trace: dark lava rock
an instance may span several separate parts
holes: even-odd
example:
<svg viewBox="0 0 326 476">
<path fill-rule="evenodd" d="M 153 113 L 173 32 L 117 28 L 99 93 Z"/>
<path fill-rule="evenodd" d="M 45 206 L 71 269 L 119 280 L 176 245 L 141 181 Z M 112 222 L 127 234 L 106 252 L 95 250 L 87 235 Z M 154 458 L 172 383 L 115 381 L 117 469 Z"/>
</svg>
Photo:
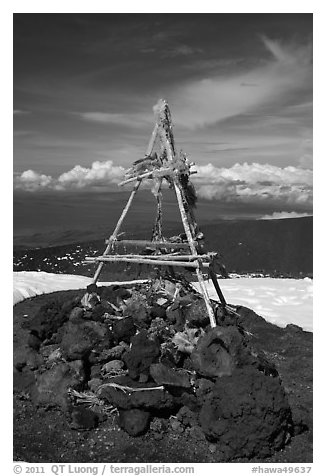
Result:
<svg viewBox="0 0 326 476">
<path fill-rule="evenodd" d="M 105 400 L 120 409 L 125 409 L 138 408 L 151 411 L 170 410 L 175 407 L 175 402 L 172 396 L 167 392 L 161 389 L 153 390 L 129 391 L 125 392 L 112 386 L 103 385 L 99 391 L 99 397 Z M 136 384 L 131 379 L 125 378 L 115 378 L 109 382 L 118 382 L 123 385 L 133 386 L 133 388 L 140 388 L 153 387 L 152 383 Z"/>
<path fill-rule="evenodd" d="M 285 329 L 287 329 L 285 330 L 291 334 L 295 333 L 294 334 L 303 332 L 303 328 L 297 325 L 293 324 L 288 324 Z"/>
<path fill-rule="evenodd" d="M 69 407 L 68 394 L 68 388 L 72 388 L 80 385 L 84 381 L 85 377 L 82 361 L 76 361 L 69 363 L 60 363 L 54 366 L 50 369 L 41 374 L 36 374 L 36 387 L 31 395 L 35 404 L 51 404 L 59 406 L 66 411 Z"/>
<path fill-rule="evenodd" d="M 196 426 L 199 424 L 198 419 L 198 413 L 191 410 L 186 406 L 182 406 L 176 415 L 176 417 L 184 427 L 191 427 Z"/>
<path fill-rule="evenodd" d="M 71 416 L 72 421 L 70 425 L 72 429 L 81 430 L 87 430 L 95 428 L 98 424 L 99 418 L 97 414 L 91 410 L 87 408 L 81 406 L 79 407 L 75 407 L 72 409 Z"/>
<path fill-rule="evenodd" d="M 14 367 L 20 371 L 25 367 L 29 368 L 31 370 L 35 370 L 40 367 L 44 364 L 44 360 L 41 354 L 37 352 L 29 347 L 25 346 L 15 350 L 13 358 Z"/>
<path fill-rule="evenodd" d="M 69 318 L 70 321 L 74 323 L 77 322 L 78 322 L 83 318 L 84 314 L 84 309 L 80 307 L 74 307 L 70 313 Z"/>
<path fill-rule="evenodd" d="M 28 339 L 27 343 L 29 346 L 30 347 L 35 350 L 38 351 L 40 348 L 42 341 L 38 336 L 32 333 L 30 333 Z"/>
<path fill-rule="evenodd" d="M 174 325 L 175 330 L 180 331 L 184 329 L 185 321 L 185 316 L 182 308 L 180 307 L 178 302 L 177 301 L 173 303 L 166 309 L 166 316 L 169 323 Z"/>
<path fill-rule="evenodd" d="M 189 374 L 182 369 L 176 369 L 170 368 L 160 363 L 150 365 L 150 374 L 154 381 L 159 385 L 167 385 L 179 387 L 190 388 L 191 386 L 190 381 Z"/>
<path fill-rule="evenodd" d="M 214 387 L 214 383 L 210 380 L 203 378 L 201 378 L 196 380 L 196 396 L 198 400 L 201 405 L 203 404 L 207 395 L 211 392 L 213 387 Z"/>
<path fill-rule="evenodd" d="M 171 367 L 172 366 L 179 366 L 179 365 L 184 358 L 184 357 L 183 353 L 179 351 L 176 345 L 171 341 L 168 341 L 161 344 L 161 354 L 160 361 L 165 364 L 166 364 Z"/>
<path fill-rule="evenodd" d="M 135 292 L 126 302 L 126 306 L 123 312 L 124 316 L 131 317 L 133 318 L 133 320 L 137 327 L 142 328 L 146 328 L 151 320 L 150 315 L 150 311 L 145 297 L 139 293 Z"/>
<path fill-rule="evenodd" d="M 156 340 L 152 340 L 148 339 L 146 331 L 141 331 L 131 339 L 132 346 L 130 350 L 123 355 L 123 359 L 127 367 L 129 372 L 129 376 L 134 379 L 138 377 L 143 373 L 148 375 L 150 365 L 155 362 L 158 358 L 160 354 L 160 348 L 159 344 Z"/>
<path fill-rule="evenodd" d="M 119 410 L 119 418 L 118 422 L 120 427 L 127 432 L 130 436 L 137 436 L 142 434 L 146 432 L 149 426 L 150 418 L 150 414 L 149 412 L 137 409 L 132 409 L 128 410 Z"/>
<path fill-rule="evenodd" d="M 218 441 L 219 450 L 223 452 L 226 459 L 230 459 L 242 457 L 265 457 L 282 448 L 289 433 L 291 418 L 291 411 L 279 379 L 270 378 L 249 366 L 242 369 L 236 369 L 232 376 L 224 376 L 216 380 L 211 392 L 206 397 L 199 416 L 201 426 L 208 440 Z"/>
<path fill-rule="evenodd" d="M 68 318 L 68 313 L 62 310 L 62 306 L 59 302 L 55 301 L 51 301 L 42 306 L 26 327 L 35 335 L 41 340 L 47 339 L 51 337 L 57 330 Z"/>
<path fill-rule="evenodd" d="M 158 317 L 164 319 L 166 318 L 166 310 L 164 307 L 157 304 L 154 304 L 150 309 L 150 315 L 153 319 L 154 318 Z"/>
<path fill-rule="evenodd" d="M 252 365 L 267 376 L 278 377 L 279 375 L 277 370 L 275 364 L 267 359 L 263 353 L 259 351 L 257 352 L 252 351 L 251 353 Z"/>
<path fill-rule="evenodd" d="M 118 286 L 114 285 L 113 286 L 103 287 L 98 288 L 98 292 L 101 298 L 101 300 L 106 300 L 110 303 L 114 304 L 115 306 L 119 305 L 119 301 L 122 299 L 128 299 L 130 296 L 130 291 L 126 288 L 122 286 Z"/>
<path fill-rule="evenodd" d="M 121 319 L 114 322 L 112 328 L 113 335 L 117 343 L 118 342 L 123 341 L 129 343 L 132 336 L 135 335 L 137 329 L 131 317 L 127 317 L 122 319 Z"/>
<path fill-rule="evenodd" d="M 15 370 L 13 373 L 13 390 L 16 392 L 30 392 L 35 385 L 36 382 L 34 372 L 31 371 L 27 369 L 25 371 L 25 368 L 22 372 Z"/>
<path fill-rule="evenodd" d="M 110 349 L 104 349 L 101 353 L 98 359 L 102 361 L 121 360 L 122 356 L 128 347 L 125 345 L 118 345 L 116 346 L 115 346 Z"/>
<path fill-rule="evenodd" d="M 190 327 L 205 327 L 210 322 L 208 314 L 205 303 L 203 299 L 196 299 L 189 307 L 185 308 L 185 315 Z"/>
<path fill-rule="evenodd" d="M 166 342 L 170 341 L 174 333 L 172 326 L 167 325 L 167 323 L 164 319 L 157 317 L 156 316 L 151 322 L 150 326 L 147 331 L 147 334 L 151 339 L 156 338 L 158 339 L 160 343 Z"/>
<path fill-rule="evenodd" d="M 243 338 L 237 327 L 233 326 L 224 327 L 218 326 L 211 329 L 204 335 L 200 337 L 194 350 L 191 356 L 192 364 L 197 373 L 203 376 L 213 378 L 232 374 L 235 368 L 249 362 L 249 353 L 245 347 Z"/>
<path fill-rule="evenodd" d="M 61 346 L 62 352 L 65 358 L 72 360 L 80 359 L 84 357 L 92 350 L 93 350 L 97 343 L 101 342 L 101 346 L 108 332 L 108 328 L 103 324 L 97 322 L 87 321 L 83 321 L 79 324 L 70 322 L 65 323 L 63 327 Z"/>
<path fill-rule="evenodd" d="M 94 321 L 104 322 L 105 318 L 104 314 L 107 312 L 113 313 L 113 308 L 109 305 L 106 306 L 102 304 L 97 304 L 92 310 L 91 319 Z"/>
</svg>

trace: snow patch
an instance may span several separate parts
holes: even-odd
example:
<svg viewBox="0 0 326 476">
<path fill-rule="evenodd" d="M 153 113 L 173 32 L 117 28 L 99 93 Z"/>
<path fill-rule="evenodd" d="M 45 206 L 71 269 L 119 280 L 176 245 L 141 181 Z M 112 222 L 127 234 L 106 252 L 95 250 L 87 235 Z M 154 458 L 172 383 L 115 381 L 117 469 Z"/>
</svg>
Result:
<svg viewBox="0 0 326 476">
<path fill-rule="evenodd" d="M 313 331 L 313 304 L 313 281 L 309 278 L 299 279 L 258 278 L 246 277 L 239 277 L 232 279 L 224 279 L 219 281 L 222 290 L 227 302 L 234 305 L 242 305 L 250 308 L 268 321 L 283 328 L 288 324 L 297 324 L 307 331 Z M 26 271 L 14 272 L 13 288 L 14 304 L 31 297 L 52 292 L 76 289 L 85 289 L 87 285 L 91 283 L 92 279 L 85 276 Z M 105 285 L 139 283 L 145 282 L 145 279 L 135 281 L 105 282 L 98 282 L 99 286 Z M 216 294 L 213 284 L 209 281 L 207 285 L 210 297 L 216 300 Z M 193 283 L 194 287 L 199 290 L 198 283 Z"/>
</svg>

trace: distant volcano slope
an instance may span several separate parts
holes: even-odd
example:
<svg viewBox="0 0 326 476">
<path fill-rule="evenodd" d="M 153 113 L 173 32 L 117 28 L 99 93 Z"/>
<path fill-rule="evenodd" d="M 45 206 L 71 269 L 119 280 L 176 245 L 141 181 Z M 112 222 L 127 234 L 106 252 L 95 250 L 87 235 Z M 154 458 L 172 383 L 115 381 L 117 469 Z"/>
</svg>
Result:
<svg viewBox="0 0 326 476">
<path fill-rule="evenodd" d="M 259 273 L 275 276 L 295 277 L 312 276 L 313 268 L 313 217 L 308 217 L 293 219 L 261 220 L 215 221 L 201 226 L 205 239 L 206 248 L 211 251 L 220 251 L 223 261 L 229 273 Z M 82 265 L 85 256 L 97 255 L 103 252 L 105 246 L 103 240 L 84 240 L 81 233 L 79 243 L 75 243 L 35 249 L 19 248 L 14 249 L 14 271 L 40 271 L 92 275 L 95 269 L 93 265 Z M 127 270 L 124 264 L 111 265 L 104 268 L 103 279 L 113 279 L 117 276 L 121 276 L 121 272 L 126 272 L 129 278 L 148 276 L 149 272 L 148 267 L 131 266 Z M 166 236 L 178 234 L 183 231 L 175 225 L 171 225 L 166 228 Z M 132 233 L 127 233 L 126 236 L 134 238 L 147 238 L 141 231 Z M 78 235 L 71 233 L 75 240 Z M 108 226 L 108 237 L 111 231 Z"/>
<path fill-rule="evenodd" d="M 224 263 L 228 271 L 240 273 L 247 272 L 259 272 L 273 274 L 278 273 L 286 275 L 311 275 L 313 271 L 313 216 L 293 219 L 226 221 L 222 224 L 210 224 L 202 226 L 205 237 L 205 242 L 208 249 L 217 250 L 222 254 Z"/>
</svg>

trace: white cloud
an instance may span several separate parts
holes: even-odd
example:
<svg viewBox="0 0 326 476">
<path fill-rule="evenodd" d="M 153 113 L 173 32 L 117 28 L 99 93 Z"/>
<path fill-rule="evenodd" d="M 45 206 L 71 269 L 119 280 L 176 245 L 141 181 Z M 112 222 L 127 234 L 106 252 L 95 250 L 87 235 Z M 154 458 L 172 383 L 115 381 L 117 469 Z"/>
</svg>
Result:
<svg viewBox="0 0 326 476">
<path fill-rule="evenodd" d="M 26 170 L 20 175 L 14 177 L 14 188 L 32 192 L 37 190 L 50 188 L 52 184 L 52 177 L 47 175 L 41 174 L 32 170 Z"/>
<path fill-rule="evenodd" d="M 90 168 L 81 167 L 79 164 L 69 171 L 60 175 L 55 186 L 57 190 L 71 188 L 83 188 L 104 186 L 109 183 L 116 184 L 123 178 L 125 170 L 119 166 L 114 166 L 112 161 L 109 160 L 105 162 L 95 161 Z"/>
<path fill-rule="evenodd" d="M 271 203 L 281 205 L 296 205 L 302 207 L 304 211 L 312 208 L 312 170 L 298 168 L 290 166 L 282 168 L 266 164 L 249 163 L 237 164 L 229 168 L 219 168 L 209 164 L 196 167 L 198 173 L 191 177 L 196 187 L 198 195 L 203 198 L 233 203 L 241 202 L 246 203 Z M 47 190 L 55 190 L 60 191 L 77 189 L 94 190 L 119 183 L 124 177 L 125 169 L 108 160 L 104 162 L 96 161 L 88 168 L 77 165 L 68 171 L 55 178 L 30 170 L 25 171 L 20 175 L 14 177 L 15 189 L 30 191 Z"/>
<path fill-rule="evenodd" d="M 172 94 L 171 103 L 173 107 L 175 123 L 189 128 L 201 127 L 234 116 L 254 111 L 267 104 L 273 105 L 275 101 L 286 98 L 293 94 L 312 88 L 311 45 L 303 46 L 283 45 L 277 41 L 271 40 L 263 37 L 262 40 L 266 48 L 271 55 L 270 59 L 249 70 L 227 75 L 215 75 L 196 81 L 189 82 L 188 85 L 184 85 Z"/>
<path fill-rule="evenodd" d="M 292 211 L 290 212 L 283 211 L 279 212 L 274 212 L 273 214 L 269 215 L 265 215 L 257 219 L 266 220 L 280 219 L 297 218 L 311 216 L 313 216 L 311 214 L 307 213 L 299 213 Z"/>
<path fill-rule="evenodd" d="M 296 204 L 311 207 L 313 196 L 312 190 L 313 180 L 313 174 L 311 170 L 290 166 L 283 168 L 268 164 L 248 163 L 240 164 L 238 163 L 230 168 L 218 168 L 210 164 L 203 166 L 197 166 L 198 175 L 193 175 L 192 180 L 195 183 L 199 196 L 208 199 L 216 199 L 228 202 L 244 202 L 248 203 L 261 202 L 280 202 L 288 204 Z"/>
<path fill-rule="evenodd" d="M 32 170 L 25 171 L 20 175 L 14 176 L 14 189 L 21 190 L 33 192 L 43 190 L 56 190 L 87 189 L 103 187 L 112 184 L 117 184 L 123 178 L 125 170 L 121 167 L 113 165 L 112 161 L 109 160 L 104 162 L 94 161 L 90 168 L 83 167 L 77 165 L 69 171 L 62 174 L 56 179 L 46 175 L 41 174 Z"/>
</svg>

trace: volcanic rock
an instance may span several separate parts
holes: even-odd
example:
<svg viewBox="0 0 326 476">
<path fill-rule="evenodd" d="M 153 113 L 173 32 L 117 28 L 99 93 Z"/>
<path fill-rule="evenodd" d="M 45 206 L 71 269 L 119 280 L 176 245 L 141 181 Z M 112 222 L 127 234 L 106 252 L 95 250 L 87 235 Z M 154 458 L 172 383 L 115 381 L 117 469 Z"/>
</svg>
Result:
<svg viewBox="0 0 326 476">
<path fill-rule="evenodd" d="M 132 409 L 128 410 L 119 410 L 119 418 L 118 422 L 120 427 L 127 432 L 130 436 L 137 436 L 142 434 L 146 432 L 149 426 L 150 418 L 151 414 L 147 411 L 136 409 Z"/>
<path fill-rule="evenodd" d="M 102 346 L 104 339 L 109 329 L 103 324 L 91 321 L 83 321 L 78 324 L 74 323 L 70 322 L 65 323 L 63 327 L 61 347 L 64 357 L 70 360 L 80 359 L 86 356 L 100 341 Z"/>
<path fill-rule="evenodd" d="M 109 362 L 105 363 L 101 370 L 105 373 L 108 373 L 112 371 L 118 371 L 122 370 L 124 366 L 124 362 L 120 360 L 113 360 Z"/>
<path fill-rule="evenodd" d="M 73 429 L 79 430 L 88 429 L 86 430 L 95 428 L 98 424 L 99 418 L 97 414 L 91 410 L 87 408 L 81 406 L 79 407 L 73 407 L 71 414 L 72 421 L 70 426 Z"/>
<path fill-rule="evenodd" d="M 191 359 L 193 366 L 197 373 L 203 376 L 212 378 L 217 377 L 221 377 L 227 375 L 231 375 L 234 370 L 238 365 L 242 365 L 245 361 L 249 359 L 249 352 L 245 349 L 242 335 L 235 326 L 224 327 L 218 326 L 211 329 L 199 339 L 194 351 L 191 355 Z"/>
<path fill-rule="evenodd" d="M 179 387 L 190 388 L 191 386 L 190 381 L 189 374 L 182 369 L 176 369 L 170 368 L 160 363 L 150 365 L 150 374 L 154 381 L 159 385 L 167 385 Z"/>
<path fill-rule="evenodd" d="M 185 317 L 183 311 L 183 309 L 179 306 L 178 302 L 173 302 L 166 310 L 166 316 L 169 323 L 174 325 L 175 330 L 179 331 L 183 330 L 185 322 Z"/>
<path fill-rule="evenodd" d="M 44 362 L 43 358 L 39 353 L 32 349 L 28 347 L 22 347 L 14 353 L 13 360 L 14 366 L 17 370 L 21 371 L 25 366 L 31 370 L 34 370 L 40 367 Z"/>
<path fill-rule="evenodd" d="M 78 322 L 83 318 L 84 314 L 84 309 L 80 307 L 76 307 L 74 308 L 73 308 L 69 316 L 69 320 L 74 323 L 77 322 Z"/>
<path fill-rule="evenodd" d="M 117 306 L 120 304 L 121 299 L 128 299 L 130 296 L 130 291 L 126 288 L 122 286 L 118 286 L 114 285 L 115 286 L 100 287 L 98 290 L 102 302 L 103 301 L 105 300 Z"/>
<path fill-rule="evenodd" d="M 248 366 L 242 369 L 236 369 L 232 376 L 223 376 L 216 380 L 211 392 L 207 395 L 199 415 L 200 424 L 207 438 L 213 441 L 218 441 L 219 450 L 224 452 L 226 459 L 242 457 L 265 457 L 284 446 L 290 427 L 291 411 L 279 379 L 268 377 L 252 367 Z"/>
<path fill-rule="evenodd" d="M 51 404 L 60 406 L 62 409 L 67 410 L 69 405 L 68 398 L 68 388 L 72 388 L 81 384 L 85 378 L 83 367 L 83 363 L 79 361 L 69 363 L 59 363 L 43 373 L 36 375 L 36 387 L 31 396 L 35 404 Z"/>
<path fill-rule="evenodd" d="M 101 353 L 99 357 L 99 361 L 101 361 L 121 360 L 123 354 L 128 348 L 129 350 L 129 346 L 125 345 L 119 345 L 115 346 L 110 349 L 104 349 Z"/>
<path fill-rule="evenodd" d="M 108 385 L 103 385 L 99 391 L 99 397 L 107 401 L 114 406 L 120 409 L 125 409 L 138 408 L 151 411 L 170 410 L 176 406 L 173 397 L 166 391 L 161 389 L 149 390 L 145 390 L 147 387 L 152 388 L 154 384 L 147 383 L 141 384 L 137 384 L 130 379 L 126 378 L 115 379 L 111 379 L 109 383 L 116 383 L 118 382 L 128 386 L 132 385 L 134 389 L 141 388 L 143 389 L 140 391 L 129 391 L 123 392 L 120 388 L 116 388 Z"/>
<path fill-rule="evenodd" d="M 189 307 L 185 308 L 185 312 L 186 320 L 189 324 L 190 327 L 205 327 L 209 322 L 209 318 L 207 310 L 205 303 L 203 299 L 196 299 Z"/>
<path fill-rule="evenodd" d="M 133 318 L 133 320 L 137 327 L 142 328 L 146 328 L 150 320 L 150 311 L 147 302 L 146 297 L 140 293 L 134 292 L 132 296 L 127 300 L 125 308 L 123 312 L 124 316 L 131 317 Z"/>
<path fill-rule="evenodd" d="M 166 318 L 166 310 L 164 307 L 157 304 L 154 304 L 150 309 L 150 314 L 151 318 L 156 318 L 156 317 L 164 319 Z"/>
<path fill-rule="evenodd" d="M 132 336 L 135 335 L 137 329 L 131 317 L 125 317 L 125 318 L 118 320 L 113 323 L 112 329 L 113 335 L 116 341 L 118 342 L 123 341 L 129 343 Z"/>
<path fill-rule="evenodd" d="M 36 382 L 34 372 L 28 369 L 23 369 L 25 370 L 21 371 L 14 370 L 13 375 L 13 390 L 16 392 L 32 392 Z"/>
<path fill-rule="evenodd" d="M 28 339 L 27 344 L 33 349 L 37 351 L 40 349 L 40 344 L 41 346 L 42 341 L 38 336 L 32 333 L 30 333 Z"/>
<path fill-rule="evenodd" d="M 62 310 L 62 306 L 59 302 L 55 301 L 50 301 L 42 306 L 36 314 L 32 319 L 27 325 L 27 327 L 31 332 L 32 334 L 37 336 L 41 340 L 47 339 L 51 337 L 57 330 L 68 318 L 68 316 L 66 312 Z"/>
<path fill-rule="evenodd" d="M 150 365 L 156 361 L 160 354 L 160 346 L 156 340 L 151 340 L 147 338 L 147 334 L 145 329 L 131 339 L 132 345 L 131 349 L 123 355 L 123 359 L 127 367 L 129 372 L 129 376 L 134 379 L 138 377 L 142 374 L 148 374 L 149 369 Z"/>
</svg>

